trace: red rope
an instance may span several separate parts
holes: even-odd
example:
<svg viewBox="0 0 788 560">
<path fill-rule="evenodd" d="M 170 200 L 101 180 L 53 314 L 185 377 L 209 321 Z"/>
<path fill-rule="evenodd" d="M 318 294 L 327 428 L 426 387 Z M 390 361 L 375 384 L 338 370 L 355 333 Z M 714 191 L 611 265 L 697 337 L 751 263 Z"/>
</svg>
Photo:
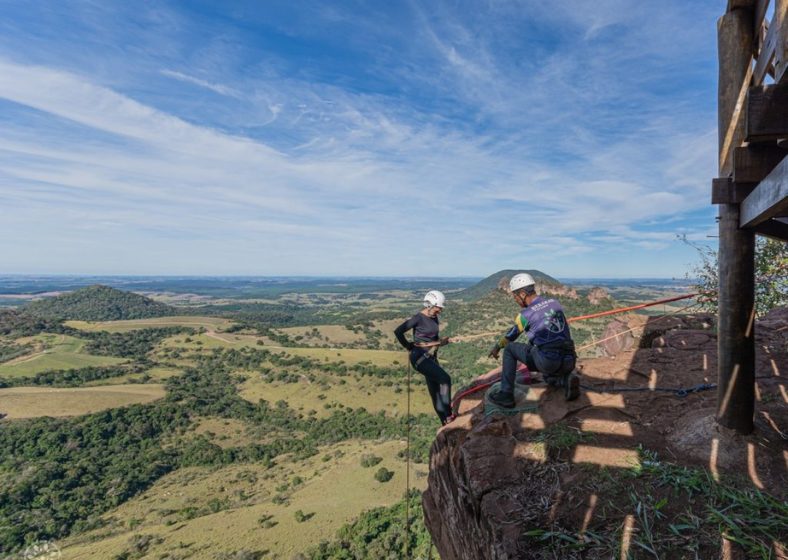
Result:
<svg viewBox="0 0 788 560">
<path fill-rule="evenodd" d="M 636 310 L 661 304 L 687 299 L 698 296 L 699 294 L 694 293 L 644 304 L 622 308 L 584 316 L 568 319 L 568 322 L 573 322 Z M 502 379 L 500 374 L 490 381 L 476 386 L 461 393 L 451 403 L 450 407 L 453 411 L 455 406 L 465 397 L 476 392 L 489 387 Z M 685 310 L 695 305 L 691 305 L 664 317 L 670 316 Z M 477 336 L 487 336 L 486 335 L 474 335 Z M 593 344 L 598 344 L 600 341 Z"/>
</svg>

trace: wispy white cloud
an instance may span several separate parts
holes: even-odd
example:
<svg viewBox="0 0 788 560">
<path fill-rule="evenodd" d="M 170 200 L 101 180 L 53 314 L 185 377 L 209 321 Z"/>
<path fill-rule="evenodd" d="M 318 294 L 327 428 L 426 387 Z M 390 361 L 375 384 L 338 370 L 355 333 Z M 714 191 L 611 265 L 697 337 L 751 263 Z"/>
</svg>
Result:
<svg viewBox="0 0 788 560">
<path fill-rule="evenodd" d="M 232 88 L 221 84 L 214 83 L 178 72 L 165 69 L 161 71 L 162 74 L 185 82 L 191 83 L 210 90 L 225 96 L 240 98 L 241 94 Z"/>
<path fill-rule="evenodd" d="M 502 2 L 451 11 L 439 3 L 410 5 L 410 16 L 384 29 L 380 13 L 349 14 L 346 7 L 310 12 L 313 21 L 280 29 L 281 35 L 335 50 L 336 30 L 353 27 L 339 54 L 311 66 L 308 58 L 288 59 L 287 48 L 252 47 L 253 37 L 227 23 L 201 49 L 201 57 L 188 57 L 190 25 L 205 30 L 184 5 L 175 11 L 163 58 L 150 43 L 129 63 L 134 81 L 114 82 L 92 68 L 100 67 L 101 52 L 75 70 L 41 55 L 32 62 L 0 56 L 0 116 L 7 125 L 0 137 L 0 194 L 3 217 L 0 234 L 24 231 L 35 245 L 48 236 L 78 240 L 86 226 L 127 247 L 130 267 L 149 261 L 145 248 L 165 247 L 185 257 L 166 260 L 173 272 L 210 272 L 213 267 L 240 273 L 482 274 L 504 266 L 552 266 L 563 276 L 590 276 L 574 266 L 597 266 L 585 255 L 605 255 L 621 273 L 633 260 L 614 256 L 621 250 L 675 253 L 675 231 L 706 236 L 712 211 L 706 195 L 715 160 L 714 108 L 678 86 L 657 86 L 676 71 L 683 77 L 709 68 L 692 68 L 662 34 L 676 22 L 671 10 L 610 0 L 592 16 L 582 1 L 573 6 Z M 712 28 L 698 39 L 694 26 L 673 40 L 698 52 L 701 40 L 714 35 Z M 31 261 L 23 246 L 6 260 L 20 272 Z M 192 239 L 210 253 L 200 266 Z M 245 14 L 248 24 L 266 13 Z M 33 232 L 31 221 L 47 224 Z"/>
</svg>

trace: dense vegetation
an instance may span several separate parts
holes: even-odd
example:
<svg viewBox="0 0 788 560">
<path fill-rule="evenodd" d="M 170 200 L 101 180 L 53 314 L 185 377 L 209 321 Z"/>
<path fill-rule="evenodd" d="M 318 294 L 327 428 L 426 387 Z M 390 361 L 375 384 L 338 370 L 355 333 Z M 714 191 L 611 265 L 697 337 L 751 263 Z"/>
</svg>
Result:
<svg viewBox="0 0 788 560">
<path fill-rule="evenodd" d="M 305 553 L 296 555 L 294 560 L 333 560 L 382 559 L 398 560 L 404 557 L 417 558 L 427 558 L 431 556 L 431 539 L 424 523 L 420 492 L 411 489 L 410 494 L 392 506 L 372 509 L 360 515 L 357 520 L 342 527 L 337 533 L 337 538 L 329 542 L 325 541 Z M 406 556 L 406 502 L 409 498 L 409 536 Z"/>
<path fill-rule="evenodd" d="M 756 236 L 755 257 L 755 305 L 757 314 L 762 315 L 779 306 L 788 305 L 788 243 Z M 716 251 L 707 247 L 695 244 L 683 238 L 684 242 L 695 248 L 699 255 L 700 260 L 688 274 L 686 279 L 693 282 L 695 291 L 702 295 L 699 299 L 700 309 L 717 314 L 717 291 L 719 286 L 718 275 L 718 255 Z"/>
<path fill-rule="evenodd" d="M 149 352 L 153 350 L 157 343 L 168 337 L 180 334 L 196 334 L 193 328 L 170 326 L 164 327 L 140 329 L 126 332 L 112 333 L 105 331 L 95 331 L 91 332 L 75 331 L 76 336 L 91 340 L 85 347 L 90 354 L 144 360 Z"/>
<path fill-rule="evenodd" d="M 163 403 L 136 405 L 70 419 L 41 418 L 0 424 L 0 469 L 4 482 L 0 490 L 0 553 L 12 552 L 35 540 L 58 538 L 96 525 L 97 516 L 142 491 L 166 473 L 184 466 L 220 466 L 243 462 L 257 462 L 270 466 L 281 453 L 293 453 L 297 459 L 317 454 L 319 446 L 349 439 L 387 439 L 404 437 L 405 419 L 370 413 L 363 409 L 342 408 L 323 420 L 299 414 L 282 402 L 274 406 L 263 400 L 253 404 L 239 398 L 236 385 L 241 379 L 231 373 L 239 363 L 261 357 L 265 352 L 257 350 L 249 354 L 236 351 L 211 353 L 196 367 L 167 381 L 168 395 Z M 299 438 L 278 439 L 270 443 L 223 449 L 201 436 L 186 437 L 198 417 L 212 416 L 237 419 L 267 431 L 277 430 L 305 434 Z M 423 415 L 412 420 L 412 435 L 417 440 L 430 438 L 434 432 L 434 419 Z M 414 461 L 424 461 L 426 456 L 413 456 Z"/>
<path fill-rule="evenodd" d="M 5 337 L 9 339 L 14 339 L 23 337 L 34 336 L 44 331 L 51 332 L 60 332 L 61 325 L 59 320 L 43 318 L 29 313 L 21 312 L 17 310 L 4 310 L 0 312 L 0 337 Z"/>
<path fill-rule="evenodd" d="M 142 373 L 148 369 L 147 365 L 139 363 L 132 363 L 110 366 L 90 366 L 82 368 L 72 368 L 64 370 L 46 370 L 31 376 L 21 377 L 0 377 L 0 388 L 38 386 L 65 387 L 79 387 L 91 382 L 116 378 L 132 374 Z"/>
<path fill-rule="evenodd" d="M 71 320 L 96 321 L 109 321 L 154 318 L 174 315 L 176 310 L 172 307 L 131 292 L 124 291 L 100 285 L 95 285 L 48 299 L 43 299 L 31 302 L 23 308 L 27 312 L 42 317 L 50 317 Z"/>
</svg>

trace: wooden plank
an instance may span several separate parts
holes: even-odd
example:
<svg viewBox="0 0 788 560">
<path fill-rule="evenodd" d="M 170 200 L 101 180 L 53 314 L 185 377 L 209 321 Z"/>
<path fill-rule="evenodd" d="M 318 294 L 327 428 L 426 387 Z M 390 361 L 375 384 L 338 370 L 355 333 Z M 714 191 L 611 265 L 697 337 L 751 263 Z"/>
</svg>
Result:
<svg viewBox="0 0 788 560">
<path fill-rule="evenodd" d="M 770 219 L 760 224 L 754 228 L 756 234 L 778 240 L 788 242 L 788 223 L 782 219 Z"/>
<path fill-rule="evenodd" d="M 733 156 L 733 182 L 738 183 L 757 183 L 763 180 L 782 160 L 788 153 L 786 150 L 775 145 L 762 145 L 755 144 L 745 147 L 734 148 Z"/>
<path fill-rule="evenodd" d="M 746 127 L 746 142 L 760 142 L 771 141 L 788 137 L 788 83 L 761 86 L 750 87 L 747 95 L 745 115 Z"/>
<path fill-rule="evenodd" d="M 741 146 L 746 132 L 743 108 L 750 82 L 754 39 L 752 22 L 753 14 L 752 9 L 738 9 L 728 13 L 717 21 L 719 70 L 718 91 L 719 177 L 729 176 L 732 171 L 732 154 L 733 148 Z"/>
<path fill-rule="evenodd" d="M 751 228 L 771 218 L 780 216 L 788 210 L 788 159 L 784 159 L 746 198 L 741 204 L 740 227 L 745 228 Z"/>
<path fill-rule="evenodd" d="M 758 185 L 755 183 L 735 183 L 729 176 L 728 178 L 716 178 L 712 180 L 712 204 L 740 204 L 754 189 Z"/>
<path fill-rule="evenodd" d="M 782 83 L 787 76 L 786 71 L 788 68 L 788 0 L 775 0 L 774 13 L 771 27 L 777 28 L 777 39 L 775 48 L 774 61 L 775 72 L 774 77 L 775 83 Z"/>
<path fill-rule="evenodd" d="M 766 13 L 770 4 L 770 0 L 758 0 L 755 4 L 754 17 L 754 28 L 756 31 L 762 28 L 765 21 Z"/>
<path fill-rule="evenodd" d="M 778 27 L 775 23 L 768 26 L 768 31 L 761 47 L 757 54 L 757 60 L 752 75 L 752 85 L 759 86 L 763 84 L 766 75 L 772 66 L 774 59 L 778 37 Z"/>
</svg>

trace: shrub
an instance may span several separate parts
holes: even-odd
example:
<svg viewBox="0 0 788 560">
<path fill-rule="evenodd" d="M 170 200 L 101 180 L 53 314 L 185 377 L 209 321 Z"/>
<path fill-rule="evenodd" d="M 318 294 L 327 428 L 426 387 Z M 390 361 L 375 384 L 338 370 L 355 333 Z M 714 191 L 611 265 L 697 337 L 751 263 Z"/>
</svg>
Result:
<svg viewBox="0 0 788 560">
<path fill-rule="evenodd" d="M 394 476 L 394 472 L 389 470 L 382 466 L 375 474 L 375 478 L 378 482 L 383 483 L 388 482 Z"/>
</svg>

